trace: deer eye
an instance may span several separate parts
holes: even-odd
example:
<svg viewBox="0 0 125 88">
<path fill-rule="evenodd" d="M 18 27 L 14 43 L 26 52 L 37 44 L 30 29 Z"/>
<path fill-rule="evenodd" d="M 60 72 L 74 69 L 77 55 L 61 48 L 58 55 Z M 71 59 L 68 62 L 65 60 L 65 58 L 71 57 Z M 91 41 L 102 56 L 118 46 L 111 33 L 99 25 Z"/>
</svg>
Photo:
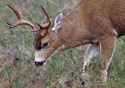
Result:
<svg viewBox="0 0 125 88">
<path fill-rule="evenodd" d="M 48 46 L 48 42 L 45 42 L 42 46 L 42 48 L 46 48 Z"/>
</svg>

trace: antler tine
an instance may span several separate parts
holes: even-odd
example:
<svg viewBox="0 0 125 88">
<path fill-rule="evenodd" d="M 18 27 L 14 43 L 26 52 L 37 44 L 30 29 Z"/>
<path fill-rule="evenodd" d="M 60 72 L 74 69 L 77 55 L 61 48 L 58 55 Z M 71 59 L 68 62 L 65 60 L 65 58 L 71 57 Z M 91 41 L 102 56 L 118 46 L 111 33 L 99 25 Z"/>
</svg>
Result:
<svg viewBox="0 0 125 88">
<path fill-rule="evenodd" d="M 9 8 L 11 8 L 17 16 L 18 19 L 21 19 L 21 17 L 18 11 L 10 5 L 8 4 L 7 4 Z"/>
<path fill-rule="evenodd" d="M 7 6 L 16 14 L 16 15 L 18 19 L 16 23 L 12 24 L 7 23 L 11 29 L 12 28 L 13 28 L 20 25 L 30 25 L 28 26 L 32 27 L 33 31 L 36 31 L 36 28 L 34 24 L 21 18 L 20 14 L 19 13 L 16 8 L 15 8 L 10 5 Z"/>
<path fill-rule="evenodd" d="M 35 23 L 40 27 L 40 30 L 42 30 L 41 35 L 43 36 L 47 33 L 48 29 L 43 28 L 39 23 Z"/>
<path fill-rule="evenodd" d="M 44 27 L 42 27 L 39 23 L 35 23 L 41 28 L 39 29 L 44 29 Z"/>
<path fill-rule="evenodd" d="M 42 28 L 46 28 L 50 27 L 51 23 L 50 18 L 44 7 L 41 5 L 41 7 L 45 14 L 49 23 L 48 24 L 48 25 L 44 27 Z"/>
</svg>

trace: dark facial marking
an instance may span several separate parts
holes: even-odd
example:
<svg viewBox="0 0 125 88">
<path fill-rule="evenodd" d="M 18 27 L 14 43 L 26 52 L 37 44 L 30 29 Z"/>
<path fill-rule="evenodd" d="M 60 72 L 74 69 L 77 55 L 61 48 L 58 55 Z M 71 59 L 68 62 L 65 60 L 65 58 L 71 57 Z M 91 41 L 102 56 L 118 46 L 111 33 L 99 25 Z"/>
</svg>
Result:
<svg viewBox="0 0 125 88">
<path fill-rule="evenodd" d="M 41 50 L 42 46 L 41 48 L 41 41 L 43 37 L 42 35 L 41 37 L 41 32 L 37 32 L 34 39 L 34 48 L 37 50 Z"/>
<path fill-rule="evenodd" d="M 47 33 L 43 36 L 40 34 L 44 31 L 41 29 L 39 30 L 38 30 L 34 37 L 34 48 L 37 50 L 41 50 L 41 49 L 46 47 L 47 45 L 48 47 L 48 43 L 44 43 L 42 48 L 41 44 L 42 46 L 41 41 L 47 34 Z"/>
</svg>

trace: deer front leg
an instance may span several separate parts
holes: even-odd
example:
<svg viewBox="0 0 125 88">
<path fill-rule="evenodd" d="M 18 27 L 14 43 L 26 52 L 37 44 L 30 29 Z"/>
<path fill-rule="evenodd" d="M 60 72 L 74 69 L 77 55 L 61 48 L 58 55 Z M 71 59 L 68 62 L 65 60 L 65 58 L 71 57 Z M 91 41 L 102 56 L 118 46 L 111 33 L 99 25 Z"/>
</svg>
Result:
<svg viewBox="0 0 125 88">
<path fill-rule="evenodd" d="M 101 78 L 102 82 L 106 82 L 107 78 L 107 71 L 109 66 L 114 54 L 115 50 L 116 41 L 116 37 L 114 36 L 108 36 L 107 38 L 103 39 L 100 41 L 100 45 L 101 51 L 100 50 L 101 54 L 101 60 L 102 58 L 101 63 L 102 70 L 101 74 Z"/>
<path fill-rule="evenodd" d="M 88 67 L 91 60 L 92 59 L 94 59 L 92 58 L 99 55 L 100 49 L 99 43 L 95 44 L 89 44 L 84 54 L 84 58 L 83 71 L 83 75 L 85 75 L 85 71 L 87 67 Z"/>
</svg>

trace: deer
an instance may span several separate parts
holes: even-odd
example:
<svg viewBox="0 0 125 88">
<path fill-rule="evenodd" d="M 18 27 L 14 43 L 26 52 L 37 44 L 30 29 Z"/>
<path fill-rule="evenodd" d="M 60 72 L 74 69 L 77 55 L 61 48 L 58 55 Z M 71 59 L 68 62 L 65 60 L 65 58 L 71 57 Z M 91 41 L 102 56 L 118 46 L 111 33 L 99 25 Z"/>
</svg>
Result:
<svg viewBox="0 0 125 88">
<path fill-rule="evenodd" d="M 59 13 L 55 18 L 53 22 L 50 21 L 50 18 L 47 12 L 43 6 L 41 5 L 42 10 L 45 14 L 45 16 L 41 23 L 42 24 L 36 23 L 39 27 L 37 30 L 35 26 L 32 22 L 22 19 L 18 11 L 13 7 L 9 5 L 8 5 L 16 15 L 18 19 L 18 21 L 13 24 L 8 24 L 10 29 L 18 26 L 21 25 L 26 25 L 30 26 L 33 30 L 34 37 L 34 41 L 33 43 L 35 51 L 35 65 L 38 66 L 44 66 L 50 58 L 54 55 L 59 51 L 65 50 L 68 49 L 73 48 L 87 44 L 88 44 L 88 46 L 84 54 L 83 55 L 84 60 L 83 67 L 83 73 L 84 75 L 86 69 L 89 65 L 91 60 L 96 56 L 100 55 L 101 61 L 101 81 L 106 82 L 107 78 L 107 72 L 111 61 L 114 55 L 115 51 L 116 43 L 116 39 L 120 37 L 121 36 L 125 35 L 125 0 L 81 0 L 77 6 L 70 11 L 68 15 L 64 15 L 63 13 Z"/>
</svg>

